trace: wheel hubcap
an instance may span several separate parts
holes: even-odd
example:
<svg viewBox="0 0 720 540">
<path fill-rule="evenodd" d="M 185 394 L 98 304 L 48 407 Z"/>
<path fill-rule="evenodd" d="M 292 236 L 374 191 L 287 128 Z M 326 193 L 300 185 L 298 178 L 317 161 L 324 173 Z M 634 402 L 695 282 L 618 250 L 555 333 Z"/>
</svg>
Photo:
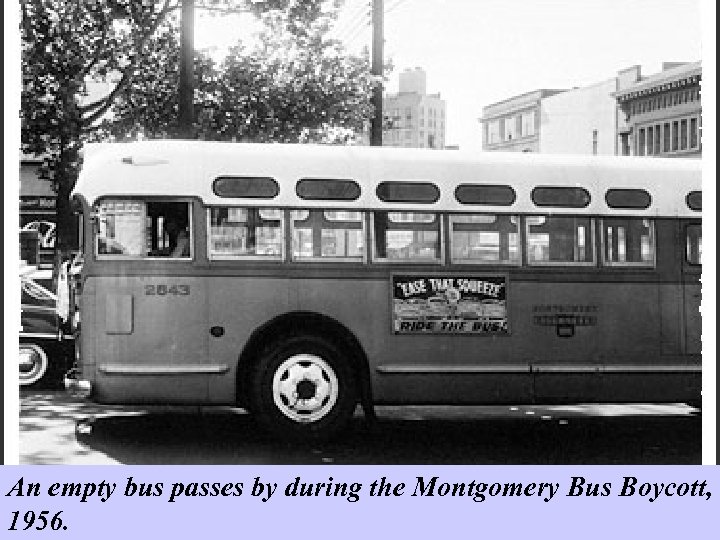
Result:
<svg viewBox="0 0 720 540">
<path fill-rule="evenodd" d="M 20 346 L 19 355 L 19 370 L 20 384 L 25 385 L 34 383 L 42 377 L 47 368 L 47 358 L 43 351 L 38 347 L 34 345 Z"/>
<path fill-rule="evenodd" d="M 281 364 L 275 373 L 272 387 L 274 403 L 284 415 L 294 421 L 302 423 L 314 422 L 323 418 L 331 411 L 337 400 L 338 394 L 338 381 L 334 371 L 321 357 L 310 354 L 298 354 L 290 357 Z"/>
</svg>

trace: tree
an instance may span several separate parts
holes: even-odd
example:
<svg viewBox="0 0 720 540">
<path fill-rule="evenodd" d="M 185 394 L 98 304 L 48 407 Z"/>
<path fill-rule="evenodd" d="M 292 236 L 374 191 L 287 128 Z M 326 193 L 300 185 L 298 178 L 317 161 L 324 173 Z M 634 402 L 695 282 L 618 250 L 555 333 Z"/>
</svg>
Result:
<svg viewBox="0 0 720 540">
<path fill-rule="evenodd" d="M 320 12 L 299 24 L 289 9 L 273 11 L 262 16 L 266 29 L 253 44 L 238 43 L 218 66 L 204 53 L 195 53 L 195 131 L 202 139 L 265 142 L 326 142 L 344 143 L 363 130 L 373 111 L 370 101 L 372 88 L 378 82 L 370 73 L 368 53 L 349 55 L 339 42 L 326 38 L 335 12 Z M 172 32 L 155 41 L 157 50 L 148 55 L 133 81 L 120 93 L 112 111 L 112 117 L 103 127 L 117 139 L 140 132 L 153 139 L 173 133 L 178 103 L 177 87 L 178 81 L 179 43 Z"/>
<path fill-rule="evenodd" d="M 57 248 L 62 252 L 73 239 L 69 197 L 80 163 L 80 150 L 84 140 L 102 135 L 100 120 L 135 79 L 150 51 L 160 51 L 162 43 L 177 25 L 180 0 L 21 0 L 21 31 L 23 78 L 21 97 L 21 143 L 23 152 L 43 156 L 40 176 L 52 182 L 57 195 Z M 296 24 L 315 18 L 321 10 L 322 0 L 196 0 L 198 7 L 222 13 L 237 11 L 250 11 L 259 16 L 272 10 L 284 10 Z M 115 81 L 114 88 L 104 98 L 87 103 L 87 80 L 107 80 L 111 75 Z"/>
</svg>

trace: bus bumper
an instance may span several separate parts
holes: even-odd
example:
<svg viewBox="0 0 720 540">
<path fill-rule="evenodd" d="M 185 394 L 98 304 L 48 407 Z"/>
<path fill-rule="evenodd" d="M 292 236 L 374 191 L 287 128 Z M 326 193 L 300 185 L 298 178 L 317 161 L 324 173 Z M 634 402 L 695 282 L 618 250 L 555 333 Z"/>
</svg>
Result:
<svg viewBox="0 0 720 540">
<path fill-rule="evenodd" d="M 92 385 L 90 381 L 77 378 L 77 373 L 75 370 L 71 370 L 64 376 L 64 385 L 66 392 L 74 398 L 85 399 L 89 398 L 92 393 Z"/>
</svg>

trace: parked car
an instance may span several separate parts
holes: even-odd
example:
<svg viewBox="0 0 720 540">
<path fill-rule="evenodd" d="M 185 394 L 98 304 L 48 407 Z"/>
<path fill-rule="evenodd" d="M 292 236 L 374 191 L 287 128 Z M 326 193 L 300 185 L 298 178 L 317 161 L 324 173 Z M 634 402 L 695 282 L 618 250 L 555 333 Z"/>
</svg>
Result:
<svg viewBox="0 0 720 540">
<path fill-rule="evenodd" d="M 21 230 L 26 231 L 37 231 L 39 238 L 39 244 L 41 248 L 52 248 L 55 246 L 56 230 L 56 224 L 49 221 L 39 220 L 41 221 L 34 221 L 26 224 Z"/>
<path fill-rule="evenodd" d="M 69 368 L 73 358 L 73 340 L 66 330 L 66 325 L 58 306 L 58 296 L 51 290 L 52 270 L 40 270 L 32 266 L 26 266 L 21 269 L 21 325 L 19 339 L 19 383 L 21 387 L 40 386 L 56 386 L 60 384 L 65 373 Z"/>
</svg>

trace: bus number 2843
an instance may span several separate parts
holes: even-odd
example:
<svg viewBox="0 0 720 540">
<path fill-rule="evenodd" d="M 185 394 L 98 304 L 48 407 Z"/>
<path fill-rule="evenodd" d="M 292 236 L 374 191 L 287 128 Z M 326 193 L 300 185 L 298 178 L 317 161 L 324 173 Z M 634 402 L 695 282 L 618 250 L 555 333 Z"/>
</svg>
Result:
<svg viewBox="0 0 720 540">
<path fill-rule="evenodd" d="M 190 289 L 189 285 L 181 284 L 177 285 L 173 284 L 172 285 L 164 284 L 159 284 L 155 285 L 145 285 L 145 295 L 158 295 L 162 296 L 167 295 L 189 295 Z"/>
</svg>

